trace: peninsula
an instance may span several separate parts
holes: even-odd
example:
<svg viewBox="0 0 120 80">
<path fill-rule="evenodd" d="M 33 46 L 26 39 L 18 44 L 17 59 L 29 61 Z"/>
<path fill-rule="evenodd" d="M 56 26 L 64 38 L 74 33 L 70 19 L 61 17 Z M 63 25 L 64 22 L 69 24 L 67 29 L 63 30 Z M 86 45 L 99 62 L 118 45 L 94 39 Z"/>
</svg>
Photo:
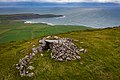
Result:
<svg viewBox="0 0 120 80">
<path fill-rule="evenodd" d="M 40 18 L 48 18 L 59 17 L 63 17 L 63 15 L 59 15 L 51 14 L 38 14 L 30 13 L 26 13 L 24 14 L 10 14 L 0 15 L 0 20 L 20 20 L 27 19 Z"/>
</svg>

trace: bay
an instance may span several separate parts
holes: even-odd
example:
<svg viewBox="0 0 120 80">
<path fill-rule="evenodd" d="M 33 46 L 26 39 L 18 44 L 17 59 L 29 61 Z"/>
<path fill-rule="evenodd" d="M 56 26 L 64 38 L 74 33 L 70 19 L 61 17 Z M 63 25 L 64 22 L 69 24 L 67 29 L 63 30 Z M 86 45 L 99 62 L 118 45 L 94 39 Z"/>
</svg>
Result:
<svg viewBox="0 0 120 80">
<path fill-rule="evenodd" d="M 44 14 L 57 14 L 64 15 L 64 17 L 50 18 L 44 18 L 32 19 L 28 19 L 24 21 L 29 21 L 37 23 L 47 23 L 55 25 L 82 25 L 95 28 L 103 28 L 108 27 L 119 26 L 120 24 L 120 8 L 118 7 L 110 8 L 112 7 L 108 8 L 110 7 L 102 8 L 88 8 L 72 7 L 32 7 L 34 8 L 28 7 L 3 7 L 5 8 L 0 8 L 0 14 L 14 14 L 27 13 Z"/>
</svg>

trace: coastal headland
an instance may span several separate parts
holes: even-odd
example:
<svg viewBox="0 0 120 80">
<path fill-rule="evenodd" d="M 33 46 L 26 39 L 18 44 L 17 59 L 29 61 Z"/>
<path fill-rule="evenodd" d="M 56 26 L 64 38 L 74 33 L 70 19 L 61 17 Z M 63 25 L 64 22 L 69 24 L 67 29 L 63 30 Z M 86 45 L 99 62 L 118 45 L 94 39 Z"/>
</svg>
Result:
<svg viewBox="0 0 120 80">
<path fill-rule="evenodd" d="M 21 20 L 28 19 L 41 18 L 48 18 L 59 17 L 63 17 L 63 15 L 49 14 L 39 14 L 29 13 L 26 13 L 22 14 L 6 14 L 2 15 L 2 13 L 0 16 L 0 20 Z"/>
</svg>

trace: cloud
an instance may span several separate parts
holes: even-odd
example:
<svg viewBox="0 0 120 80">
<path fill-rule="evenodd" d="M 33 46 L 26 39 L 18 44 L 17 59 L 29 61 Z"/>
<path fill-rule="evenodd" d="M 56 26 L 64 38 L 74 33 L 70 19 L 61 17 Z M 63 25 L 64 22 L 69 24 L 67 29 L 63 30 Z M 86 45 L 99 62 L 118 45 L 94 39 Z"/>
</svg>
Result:
<svg viewBox="0 0 120 80">
<path fill-rule="evenodd" d="M 104 2 L 102 3 L 109 2 L 120 3 L 120 0 L 0 0 L 0 2 L 18 2 L 22 1 L 27 2 L 25 1 L 30 2 L 58 2 L 62 3 L 67 2 Z"/>
</svg>

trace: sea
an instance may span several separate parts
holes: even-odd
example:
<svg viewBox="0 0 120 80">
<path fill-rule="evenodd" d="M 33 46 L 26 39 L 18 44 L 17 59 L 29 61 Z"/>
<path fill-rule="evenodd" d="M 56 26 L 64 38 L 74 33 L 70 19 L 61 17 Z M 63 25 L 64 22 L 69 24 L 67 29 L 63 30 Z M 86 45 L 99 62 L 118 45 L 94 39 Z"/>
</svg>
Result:
<svg viewBox="0 0 120 80">
<path fill-rule="evenodd" d="M 120 7 L 113 7 L 99 8 L 101 7 L 96 8 L 90 7 L 92 8 L 87 8 L 83 7 L 85 8 L 77 7 L 1 7 L 0 10 L 0 14 L 15 14 L 26 13 L 43 14 L 52 14 L 65 15 L 62 17 L 46 18 L 31 19 L 27 19 L 23 21 L 30 21 L 34 23 L 47 23 L 53 25 L 74 25 L 79 26 L 77 25 L 84 26 L 95 28 L 102 28 L 111 27 L 120 26 Z"/>
</svg>

